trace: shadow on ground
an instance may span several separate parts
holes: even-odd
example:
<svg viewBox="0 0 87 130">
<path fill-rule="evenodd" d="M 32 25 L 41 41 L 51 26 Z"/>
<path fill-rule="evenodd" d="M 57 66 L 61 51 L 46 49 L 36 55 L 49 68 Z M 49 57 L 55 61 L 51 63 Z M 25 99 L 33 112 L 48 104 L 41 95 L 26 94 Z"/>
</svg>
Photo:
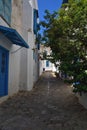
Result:
<svg viewBox="0 0 87 130">
<path fill-rule="evenodd" d="M 0 130 L 87 130 L 87 110 L 82 107 L 78 102 L 78 100 L 75 95 L 71 90 L 70 86 L 69 86 L 62 81 L 61 79 L 54 77 L 54 74 L 50 72 L 47 72 L 43 74 L 40 79 L 37 83 L 33 90 L 29 92 L 20 92 L 9 99 L 0 105 Z"/>
</svg>

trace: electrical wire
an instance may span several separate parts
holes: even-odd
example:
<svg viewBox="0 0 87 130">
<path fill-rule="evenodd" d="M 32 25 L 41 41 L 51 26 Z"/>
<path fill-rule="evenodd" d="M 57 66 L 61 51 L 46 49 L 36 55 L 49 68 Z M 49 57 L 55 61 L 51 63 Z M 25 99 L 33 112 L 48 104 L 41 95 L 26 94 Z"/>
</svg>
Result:
<svg viewBox="0 0 87 130">
<path fill-rule="evenodd" d="M 24 47 L 21 47 L 16 50 L 10 53 L 12 53 L 12 54 L 17 52 Z M 2 37 L 1 35 L 0 40 L 4 38 L 9 32 L 5 33 Z"/>
<path fill-rule="evenodd" d="M 16 50 L 11 52 L 11 54 L 18 52 L 19 50 L 23 48 L 24 47 L 21 47 L 17 49 Z"/>
</svg>

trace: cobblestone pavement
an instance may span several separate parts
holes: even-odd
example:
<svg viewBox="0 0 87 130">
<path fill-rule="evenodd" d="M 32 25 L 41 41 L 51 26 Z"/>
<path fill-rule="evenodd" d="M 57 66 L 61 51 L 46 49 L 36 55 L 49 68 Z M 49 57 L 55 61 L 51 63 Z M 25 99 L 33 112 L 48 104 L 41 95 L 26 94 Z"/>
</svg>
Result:
<svg viewBox="0 0 87 130">
<path fill-rule="evenodd" d="M 51 73 L 48 72 L 43 74 L 39 81 L 36 85 L 32 91 L 28 92 L 21 92 L 11 97 L 6 101 L 0 105 L 0 130 L 87 130 L 87 110 L 82 107 L 78 102 L 78 100 L 75 95 L 76 94 L 73 94 L 69 86 L 63 83 L 64 82 L 60 79 L 55 78 L 52 73 Z"/>
</svg>

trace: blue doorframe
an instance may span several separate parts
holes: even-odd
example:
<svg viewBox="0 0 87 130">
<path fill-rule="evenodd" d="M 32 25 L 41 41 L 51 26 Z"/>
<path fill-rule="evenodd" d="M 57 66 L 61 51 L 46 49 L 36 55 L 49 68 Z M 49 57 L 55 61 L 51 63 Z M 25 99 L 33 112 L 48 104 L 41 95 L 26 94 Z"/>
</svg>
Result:
<svg viewBox="0 0 87 130">
<path fill-rule="evenodd" d="M 4 48 L 0 46 L 0 97 L 3 96 L 7 95 L 8 93 L 8 70 L 9 56 L 9 51 Z"/>
</svg>

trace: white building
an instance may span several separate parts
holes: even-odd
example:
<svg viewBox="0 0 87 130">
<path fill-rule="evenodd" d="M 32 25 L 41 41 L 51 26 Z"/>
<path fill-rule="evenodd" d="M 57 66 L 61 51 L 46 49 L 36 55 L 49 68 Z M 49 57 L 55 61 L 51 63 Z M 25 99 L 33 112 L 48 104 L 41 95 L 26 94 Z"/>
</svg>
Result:
<svg viewBox="0 0 87 130">
<path fill-rule="evenodd" d="M 38 52 L 36 40 L 37 28 L 38 9 L 37 4 L 37 0 L 30 1 L 28 0 L 17 0 L 19 1 L 13 0 L 0 0 L 0 96 L 1 98 L 0 99 L 1 101 L 11 95 L 18 92 L 20 90 L 31 90 L 34 84 L 37 80 L 39 75 L 38 73 L 39 68 L 38 56 Z M 35 54 L 35 58 L 34 56 Z"/>
<path fill-rule="evenodd" d="M 43 45 L 41 45 L 40 48 L 40 76 L 43 72 L 44 71 L 49 71 L 56 72 L 56 68 L 55 65 L 48 60 L 43 59 L 43 53 L 47 53 L 45 54 L 49 57 L 52 51 L 51 51 L 50 47 L 46 47 Z"/>
<path fill-rule="evenodd" d="M 34 84 L 37 80 L 39 76 L 39 72 L 38 69 L 39 71 L 38 63 L 39 65 L 38 58 L 38 50 L 36 41 L 37 29 L 37 25 L 38 13 L 37 0 L 23 0 L 23 28 L 24 26 L 23 32 L 23 36 L 26 42 L 29 43 L 30 48 L 29 49 L 25 49 L 25 48 L 21 50 L 21 64 L 20 79 L 21 77 L 20 82 L 20 90 L 27 89 L 27 90 L 31 90 Z M 23 87 L 25 86 L 26 88 Z"/>
</svg>

